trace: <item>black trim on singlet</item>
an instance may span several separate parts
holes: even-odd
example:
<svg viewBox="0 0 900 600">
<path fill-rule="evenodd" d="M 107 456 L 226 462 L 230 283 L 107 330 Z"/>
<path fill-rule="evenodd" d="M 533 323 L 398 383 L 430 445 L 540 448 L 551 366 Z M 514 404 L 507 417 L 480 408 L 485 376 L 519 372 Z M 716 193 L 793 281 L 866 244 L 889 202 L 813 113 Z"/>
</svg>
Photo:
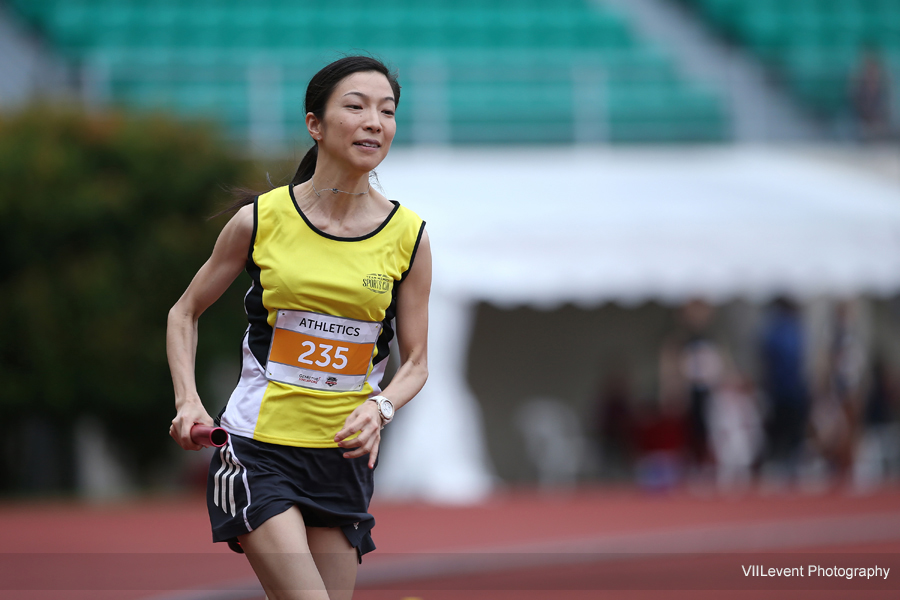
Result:
<svg viewBox="0 0 900 600">
<path fill-rule="evenodd" d="M 403 274 L 400 281 L 403 281 L 411 268 L 417 255 L 417 252 L 424 232 L 425 226 L 425 221 L 423 220 L 421 224 L 420 229 L 417 236 L 415 244 L 410 257 L 410 261 L 407 270 Z"/>
<path fill-rule="evenodd" d="M 397 310 L 397 299 L 399 287 L 406 278 L 412 267 L 424 231 L 425 223 L 423 220 L 410 258 L 408 268 L 402 273 L 401 277 L 392 287 L 392 296 L 390 304 L 385 313 L 385 316 L 382 322 L 382 331 L 378 338 L 376 346 L 377 348 L 376 356 L 373 362 L 373 366 L 388 358 L 390 349 L 390 344 L 395 335 L 393 324 Z"/>
<path fill-rule="evenodd" d="M 246 263 L 246 270 L 253 283 L 244 300 L 245 310 L 248 318 L 249 328 L 247 333 L 248 339 L 248 345 L 252 353 L 261 366 L 265 367 L 267 360 L 267 356 L 273 333 L 273 329 L 268 323 L 268 312 L 263 303 L 263 289 L 260 279 L 260 268 L 253 259 L 253 252 L 258 231 L 258 196 L 254 201 L 254 209 L 253 230 Z"/>
<path fill-rule="evenodd" d="M 385 316 L 382 322 L 382 329 L 376 343 L 376 355 L 372 362 L 373 367 L 389 357 L 390 351 L 390 344 L 395 335 L 393 327 L 393 321 L 396 315 L 397 299 L 397 292 L 402 279 L 392 286 L 392 296 L 391 301 L 385 312 Z"/>
<path fill-rule="evenodd" d="M 376 235 L 386 227 L 398 210 L 400 206 L 399 202 L 392 200 L 389 201 L 395 206 L 390 213 L 382 223 L 374 230 L 362 236 L 356 237 L 340 237 L 329 234 L 318 229 L 307 217 L 300 208 L 294 196 L 293 185 L 287 185 L 292 203 L 297 212 L 308 226 L 316 233 L 321 236 L 335 241 L 350 242 L 362 241 L 370 238 Z"/>
</svg>

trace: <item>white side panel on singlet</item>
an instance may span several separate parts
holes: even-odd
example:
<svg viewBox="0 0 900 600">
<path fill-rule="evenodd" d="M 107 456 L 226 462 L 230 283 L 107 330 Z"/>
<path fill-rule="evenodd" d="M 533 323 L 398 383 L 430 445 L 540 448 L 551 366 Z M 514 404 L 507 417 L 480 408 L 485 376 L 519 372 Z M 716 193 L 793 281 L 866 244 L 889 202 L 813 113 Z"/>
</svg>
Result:
<svg viewBox="0 0 900 600">
<path fill-rule="evenodd" d="M 269 383 L 264 370 L 251 351 L 248 344 L 248 337 L 245 333 L 242 344 L 242 371 L 239 383 L 233 392 L 221 419 L 221 426 L 230 433 L 252 438 L 256 427 L 256 423 L 265 390 Z"/>
</svg>

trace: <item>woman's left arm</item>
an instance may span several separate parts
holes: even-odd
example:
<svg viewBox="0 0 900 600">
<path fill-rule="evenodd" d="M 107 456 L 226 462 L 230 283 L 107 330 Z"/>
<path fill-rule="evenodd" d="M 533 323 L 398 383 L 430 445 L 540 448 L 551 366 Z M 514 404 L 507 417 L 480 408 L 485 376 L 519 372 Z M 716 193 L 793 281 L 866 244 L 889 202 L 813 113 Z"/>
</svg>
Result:
<svg viewBox="0 0 900 600">
<path fill-rule="evenodd" d="M 423 231 L 414 264 L 398 293 L 398 299 L 396 323 L 401 365 L 389 384 L 381 394 L 390 400 L 396 410 L 414 398 L 423 387 L 428 377 L 427 358 L 428 308 L 432 275 L 432 260 L 429 240 L 427 232 Z"/>
<path fill-rule="evenodd" d="M 423 231 L 413 265 L 398 292 L 396 321 L 401 365 L 388 386 L 381 393 L 398 409 L 407 403 L 422 389 L 428 377 L 427 356 L 428 306 L 432 275 L 432 260 L 428 232 Z M 354 458 L 370 453 L 369 467 L 374 468 L 380 442 L 381 417 L 375 402 L 367 401 L 354 410 L 345 422 L 345 427 L 334 437 L 340 447 L 353 450 L 344 453 L 344 458 Z M 345 440 L 356 432 L 360 432 L 356 438 Z"/>
</svg>

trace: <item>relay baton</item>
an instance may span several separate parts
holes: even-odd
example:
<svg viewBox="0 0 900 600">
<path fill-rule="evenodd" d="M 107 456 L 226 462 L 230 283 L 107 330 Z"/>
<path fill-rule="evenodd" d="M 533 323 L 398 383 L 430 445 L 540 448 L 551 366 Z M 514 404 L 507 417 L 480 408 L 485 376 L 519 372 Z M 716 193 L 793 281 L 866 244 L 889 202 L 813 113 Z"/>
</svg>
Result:
<svg viewBox="0 0 900 600">
<path fill-rule="evenodd" d="M 213 427 L 201 424 L 194 424 L 191 430 L 191 440 L 195 443 L 203 446 L 222 447 L 228 442 L 228 435 L 227 431 L 220 427 Z"/>
</svg>

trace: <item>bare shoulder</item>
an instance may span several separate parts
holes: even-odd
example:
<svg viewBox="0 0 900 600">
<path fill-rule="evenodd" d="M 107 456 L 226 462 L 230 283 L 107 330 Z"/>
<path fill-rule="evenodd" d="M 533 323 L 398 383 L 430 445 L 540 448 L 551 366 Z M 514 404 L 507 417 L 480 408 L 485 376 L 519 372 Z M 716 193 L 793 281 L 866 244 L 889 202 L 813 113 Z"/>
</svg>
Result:
<svg viewBox="0 0 900 600">
<path fill-rule="evenodd" d="M 254 206 L 250 204 L 239 209 L 228 222 L 223 229 L 216 244 L 217 248 L 225 252 L 245 252 L 252 240 L 254 221 Z"/>
<path fill-rule="evenodd" d="M 253 204 L 249 204 L 240 208 L 230 219 L 225 228 L 232 228 L 242 235 L 245 234 L 249 236 L 252 232 L 254 221 L 254 208 Z"/>
<path fill-rule="evenodd" d="M 254 208 L 253 204 L 249 204 L 240 208 L 230 220 L 229 224 L 234 223 L 234 226 L 243 229 L 248 229 L 248 231 L 252 231 L 254 215 Z"/>
<path fill-rule="evenodd" d="M 415 259 L 409 275 L 413 280 L 419 282 L 426 287 L 430 287 L 432 271 L 432 257 L 429 237 L 427 229 L 423 228 L 419 242 L 415 254 Z"/>
</svg>

